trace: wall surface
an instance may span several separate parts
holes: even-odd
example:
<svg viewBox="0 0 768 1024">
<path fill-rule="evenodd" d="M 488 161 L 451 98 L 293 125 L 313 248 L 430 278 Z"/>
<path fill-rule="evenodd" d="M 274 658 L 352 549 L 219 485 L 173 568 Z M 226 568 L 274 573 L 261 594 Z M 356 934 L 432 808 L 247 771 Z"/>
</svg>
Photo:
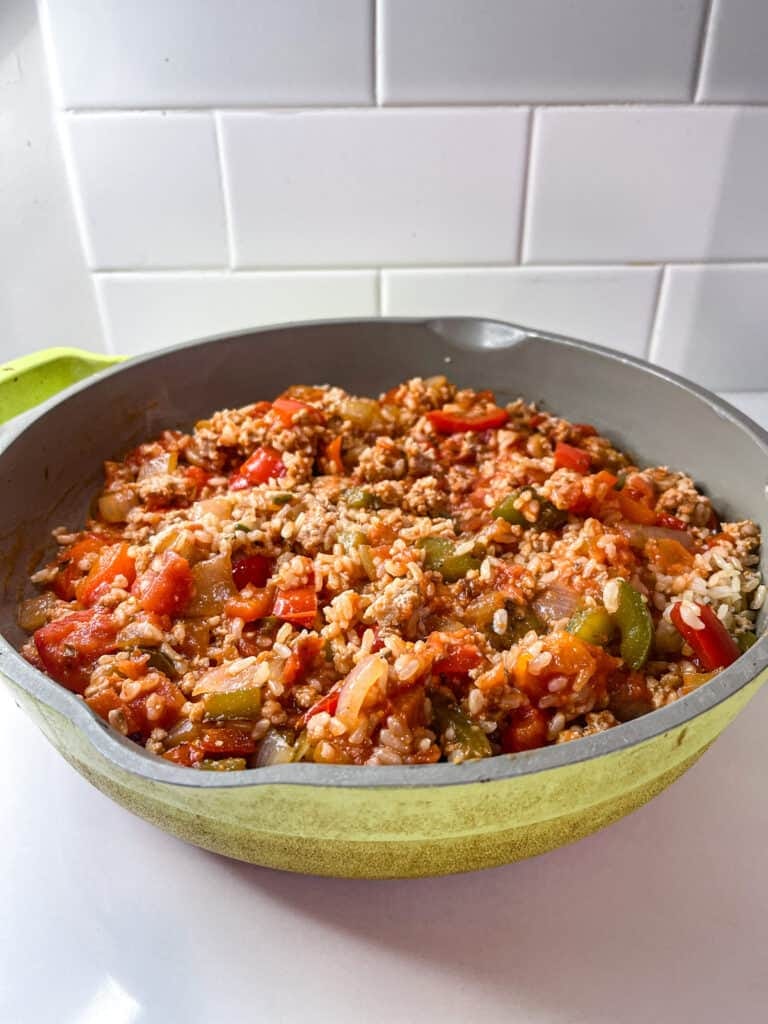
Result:
<svg viewBox="0 0 768 1024">
<path fill-rule="evenodd" d="M 45 0 L 41 9 L 60 129 L 87 266 L 96 289 L 108 349 L 131 353 L 207 333 L 290 319 L 377 314 L 479 313 L 565 332 L 656 360 L 721 391 L 768 388 L 764 325 L 768 319 L 768 60 L 768 4 L 761 0 L 353 0 L 134 0 Z"/>
</svg>

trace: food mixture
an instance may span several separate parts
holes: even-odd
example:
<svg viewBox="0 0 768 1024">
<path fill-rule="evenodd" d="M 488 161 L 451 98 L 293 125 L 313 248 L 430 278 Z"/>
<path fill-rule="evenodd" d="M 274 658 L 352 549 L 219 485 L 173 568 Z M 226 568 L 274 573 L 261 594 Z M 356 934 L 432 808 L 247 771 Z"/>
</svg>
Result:
<svg viewBox="0 0 768 1024">
<path fill-rule="evenodd" d="M 84 530 L 55 529 L 58 555 L 31 578 L 43 591 L 20 605 L 19 623 L 32 634 L 23 651 L 29 661 L 78 695 L 113 728 L 168 761 L 198 769 L 234 770 L 295 761 L 365 765 L 424 764 L 521 752 L 594 734 L 661 707 L 703 685 L 754 642 L 755 615 L 766 594 L 758 572 L 759 530 L 752 521 L 724 522 L 686 473 L 664 467 L 640 469 L 589 424 L 574 424 L 519 400 L 500 408 L 491 392 L 461 389 L 437 377 L 406 381 L 377 399 L 353 397 L 336 387 L 293 386 L 275 400 L 217 412 L 187 434 L 172 430 L 105 465 L 105 484 Z"/>
</svg>

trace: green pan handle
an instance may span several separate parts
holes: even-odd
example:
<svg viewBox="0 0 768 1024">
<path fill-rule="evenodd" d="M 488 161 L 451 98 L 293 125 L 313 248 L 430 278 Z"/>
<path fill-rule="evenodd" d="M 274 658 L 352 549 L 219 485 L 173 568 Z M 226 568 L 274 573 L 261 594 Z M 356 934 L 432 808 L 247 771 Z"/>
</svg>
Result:
<svg viewBox="0 0 768 1024">
<path fill-rule="evenodd" d="M 57 347 L 42 350 L 0 366 L 0 424 L 30 409 L 73 384 L 111 365 L 123 361 L 124 357 L 94 353 L 73 348 Z"/>
</svg>

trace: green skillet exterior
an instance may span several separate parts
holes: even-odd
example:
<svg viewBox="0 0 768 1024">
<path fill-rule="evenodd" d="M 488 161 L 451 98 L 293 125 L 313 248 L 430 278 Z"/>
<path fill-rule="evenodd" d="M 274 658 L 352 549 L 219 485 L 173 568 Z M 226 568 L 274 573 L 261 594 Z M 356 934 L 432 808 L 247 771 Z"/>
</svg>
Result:
<svg viewBox="0 0 768 1024">
<path fill-rule="evenodd" d="M 318 785 L 261 785 L 233 788 L 190 788 L 150 780 L 121 769 L 99 753 L 72 722 L 7 680 L 17 699 L 60 753 L 90 782 L 121 805 L 164 830 L 205 849 L 259 865 L 310 874 L 357 878 L 395 878 L 446 874 L 496 866 L 540 854 L 595 832 L 652 799 L 692 765 L 758 690 L 768 671 L 715 707 L 671 731 L 616 752 L 545 771 L 480 784 L 398 788 L 340 788 Z"/>
</svg>

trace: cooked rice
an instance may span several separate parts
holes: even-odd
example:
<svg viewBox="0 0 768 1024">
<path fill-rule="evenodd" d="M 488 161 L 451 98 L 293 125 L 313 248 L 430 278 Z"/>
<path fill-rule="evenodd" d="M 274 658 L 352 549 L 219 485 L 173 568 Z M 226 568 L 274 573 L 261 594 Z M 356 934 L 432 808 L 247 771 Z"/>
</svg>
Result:
<svg viewBox="0 0 768 1024">
<path fill-rule="evenodd" d="M 339 764 L 420 764 L 512 753 L 594 734 L 675 700 L 712 677 L 696 648 L 708 605 L 729 635 L 746 647 L 767 592 L 759 575 L 759 529 L 750 521 L 720 523 L 708 499 L 685 473 L 664 467 L 639 469 L 605 437 L 518 400 L 499 410 L 491 393 L 460 390 L 440 377 L 408 380 L 374 402 L 331 387 L 293 387 L 279 400 L 214 413 L 188 434 L 170 430 L 105 467 L 105 486 L 84 531 L 53 530 L 59 553 L 30 578 L 42 591 L 20 606 L 20 621 L 33 635 L 23 650 L 28 659 L 84 698 L 112 727 L 175 763 L 223 771 L 300 760 Z M 632 667 L 620 633 L 589 636 L 576 624 L 592 611 L 618 623 L 629 588 L 653 631 L 639 667 Z"/>
</svg>

